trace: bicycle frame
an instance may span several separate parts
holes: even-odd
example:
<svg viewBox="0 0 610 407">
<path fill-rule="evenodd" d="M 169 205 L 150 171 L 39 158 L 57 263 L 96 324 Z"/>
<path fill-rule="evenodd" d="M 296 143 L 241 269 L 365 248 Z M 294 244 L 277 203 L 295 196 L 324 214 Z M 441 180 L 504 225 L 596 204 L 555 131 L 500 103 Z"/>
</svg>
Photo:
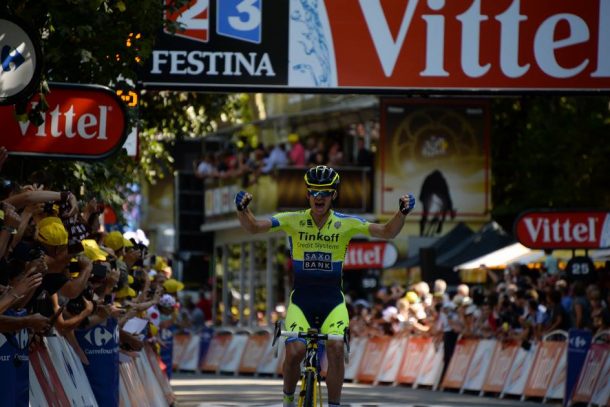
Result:
<svg viewBox="0 0 610 407">
<path fill-rule="evenodd" d="M 302 332 L 282 331 L 280 320 L 276 324 L 272 346 L 275 348 L 275 355 L 277 358 L 277 348 L 276 343 L 280 336 L 302 338 L 306 340 L 306 351 L 304 360 L 301 370 L 301 388 L 298 401 L 298 407 L 316 407 L 316 405 L 323 406 L 320 369 L 320 365 L 318 356 L 319 342 L 329 340 L 339 340 L 343 341 L 345 348 L 345 361 L 348 362 L 349 348 L 349 329 L 346 328 L 343 335 L 319 334 L 317 329 L 309 329 L 308 332 Z"/>
</svg>

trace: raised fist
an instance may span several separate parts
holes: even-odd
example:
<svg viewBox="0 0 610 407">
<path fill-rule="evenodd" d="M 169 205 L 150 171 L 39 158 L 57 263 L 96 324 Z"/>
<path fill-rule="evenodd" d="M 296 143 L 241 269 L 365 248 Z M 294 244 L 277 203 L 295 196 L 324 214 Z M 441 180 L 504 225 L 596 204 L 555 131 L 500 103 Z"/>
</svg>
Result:
<svg viewBox="0 0 610 407">
<path fill-rule="evenodd" d="M 415 205 L 415 198 L 413 194 L 409 193 L 407 194 L 402 196 L 399 200 L 399 209 L 402 214 L 405 215 L 409 214 L 414 207 Z"/>
<path fill-rule="evenodd" d="M 241 191 L 236 194 L 235 199 L 236 210 L 241 211 L 245 210 L 248 205 L 251 201 L 252 199 L 252 195 L 244 191 Z"/>
</svg>

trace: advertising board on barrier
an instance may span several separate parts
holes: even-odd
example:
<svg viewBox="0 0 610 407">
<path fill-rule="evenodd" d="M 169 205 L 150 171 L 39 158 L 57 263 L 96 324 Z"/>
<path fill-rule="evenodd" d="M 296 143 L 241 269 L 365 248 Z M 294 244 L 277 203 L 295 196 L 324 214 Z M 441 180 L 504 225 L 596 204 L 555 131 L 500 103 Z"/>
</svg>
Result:
<svg viewBox="0 0 610 407">
<path fill-rule="evenodd" d="M 569 336 L 568 340 L 567 357 L 567 379 L 565 382 L 564 406 L 568 404 L 587 357 L 588 352 L 591 346 L 592 338 L 592 332 L 587 330 L 571 329 L 568 332 Z"/>
<path fill-rule="evenodd" d="M 598 91 L 610 89 L 610 55 L 603 50 L 610 48 L 610 5 L 607 0 L 591 0 L 584 2 L 544 0 L 531 1 L 509 0 L 396 1 L 366 0 L 275 1 L 263 0 L 192 0 L 178 12 L 165 14 L 167 19 L 181 24 L 182 28 L 175 33 L 164 31 L 160 33 L 151 57 L 141 73 L 142 85 L 151 88 L 206 88 L 227 89 L 238 86 L 242 89 L 300 89 L 397 91 L 407 89 L 429 90 L 512 91 L 557 89 Z"/>
<path fill-rule="evenodd" d="M 577 403 L 589 403 L 592 399 L 598 383 L 603 382 L 604 378 L 610 377 L 608 374 L 602 376 L 602 371 L 606 362 L 610 362 L 610 346 L 607 344 L 592 344 L 590 348 L 582 370 L 572 396 L 572 402 Z"/>
</svg>

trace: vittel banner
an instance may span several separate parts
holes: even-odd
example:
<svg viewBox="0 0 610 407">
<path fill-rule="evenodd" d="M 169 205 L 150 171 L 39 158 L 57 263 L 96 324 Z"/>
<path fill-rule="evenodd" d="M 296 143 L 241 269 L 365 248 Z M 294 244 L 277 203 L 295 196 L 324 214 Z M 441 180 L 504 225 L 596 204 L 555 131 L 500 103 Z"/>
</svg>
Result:
<svg viewBox="0 0 610 407">
<path fill-rule="evenodd" d="M 395 264 L 398 255 L 396 247 L 392 244 L 387 242 L 351 242 L 348 247 L 344 263 L 344 270 L 359 269 L 379 269 L 391 267 Z"/>
<path fill-rule="evenodd" d="M 503 91 L 508 92 L 561 90 L 590 91 L 610 90 L 610 4 L 610 0 L 397 0 L 392 1 L 372 0 L 192 0 L 183 10 L 165 17 L 183 24 L 183 29 L 175 33 L 162 32 L 141 75 L 142 85 L 152 88 L 228 88 L 239 86 L 243 89 L 304 89 L 398 91 L 411 89 L 425 91 Z"/>
<path fill-rule="evenodd" d="M 36 125 L 27 120 L 22 122 L 16 120 L 14 106 L 0 106 L 0 123 L 2 123 L 1 141 L 11 154 L 69 158 L 84 160 L 101 159 L 113 153 L 122 146 L 126 138 L 127 118 L 124 105 L 115 92 L 105 87 L 93 85 L 79 85 L 51 84 L 49 93 L 46 98 L 49 107 L 43 116 L 43 123 Z M 34 108 L 39 102 L 38 95 L 27 103 L 27 110 Z"/>
<path fill-rule="evenodd" d="M 596 249 L 610 247 L 610 212 L 595 211 L 591 212 L 585 211 L 531 211 L 520 215 L 515 224 L 515 234 L 519 242 L 525 246 L 534 249 Z"/>
</svg>

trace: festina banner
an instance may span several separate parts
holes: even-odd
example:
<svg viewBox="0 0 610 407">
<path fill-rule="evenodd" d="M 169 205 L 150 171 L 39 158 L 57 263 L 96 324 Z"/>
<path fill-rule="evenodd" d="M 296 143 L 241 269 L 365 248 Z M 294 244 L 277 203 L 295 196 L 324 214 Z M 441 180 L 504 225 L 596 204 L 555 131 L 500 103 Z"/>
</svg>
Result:
<svg viewBox="0 0 610 407">
<path fill-rule="evenodd" d="M 514 226 L 515 235 L 520 243 L 527 247 L 534 249 L 596 249 L 610 247 L 610 212 L 596 211 L 545 211 L 541 210 L 522 213 L 517 219 Z"/>
<path fill-rule="evenodd" d="M 532 91 L 609 91 L 610 84 L 610 0 L 282 0 L 193 0 L 177 13 L 165 13 L 165 18 L 181 24 L 182 29 L 174 33 L 161 32 L 152 54 L 144 67 L 140 78 L 143 86 L 156 89 L 184 88 L 275 90 L 364 91 L 398 92 L 407 90 L 430 91 L 500 91 L 509 92 Z"/>
</svg>

